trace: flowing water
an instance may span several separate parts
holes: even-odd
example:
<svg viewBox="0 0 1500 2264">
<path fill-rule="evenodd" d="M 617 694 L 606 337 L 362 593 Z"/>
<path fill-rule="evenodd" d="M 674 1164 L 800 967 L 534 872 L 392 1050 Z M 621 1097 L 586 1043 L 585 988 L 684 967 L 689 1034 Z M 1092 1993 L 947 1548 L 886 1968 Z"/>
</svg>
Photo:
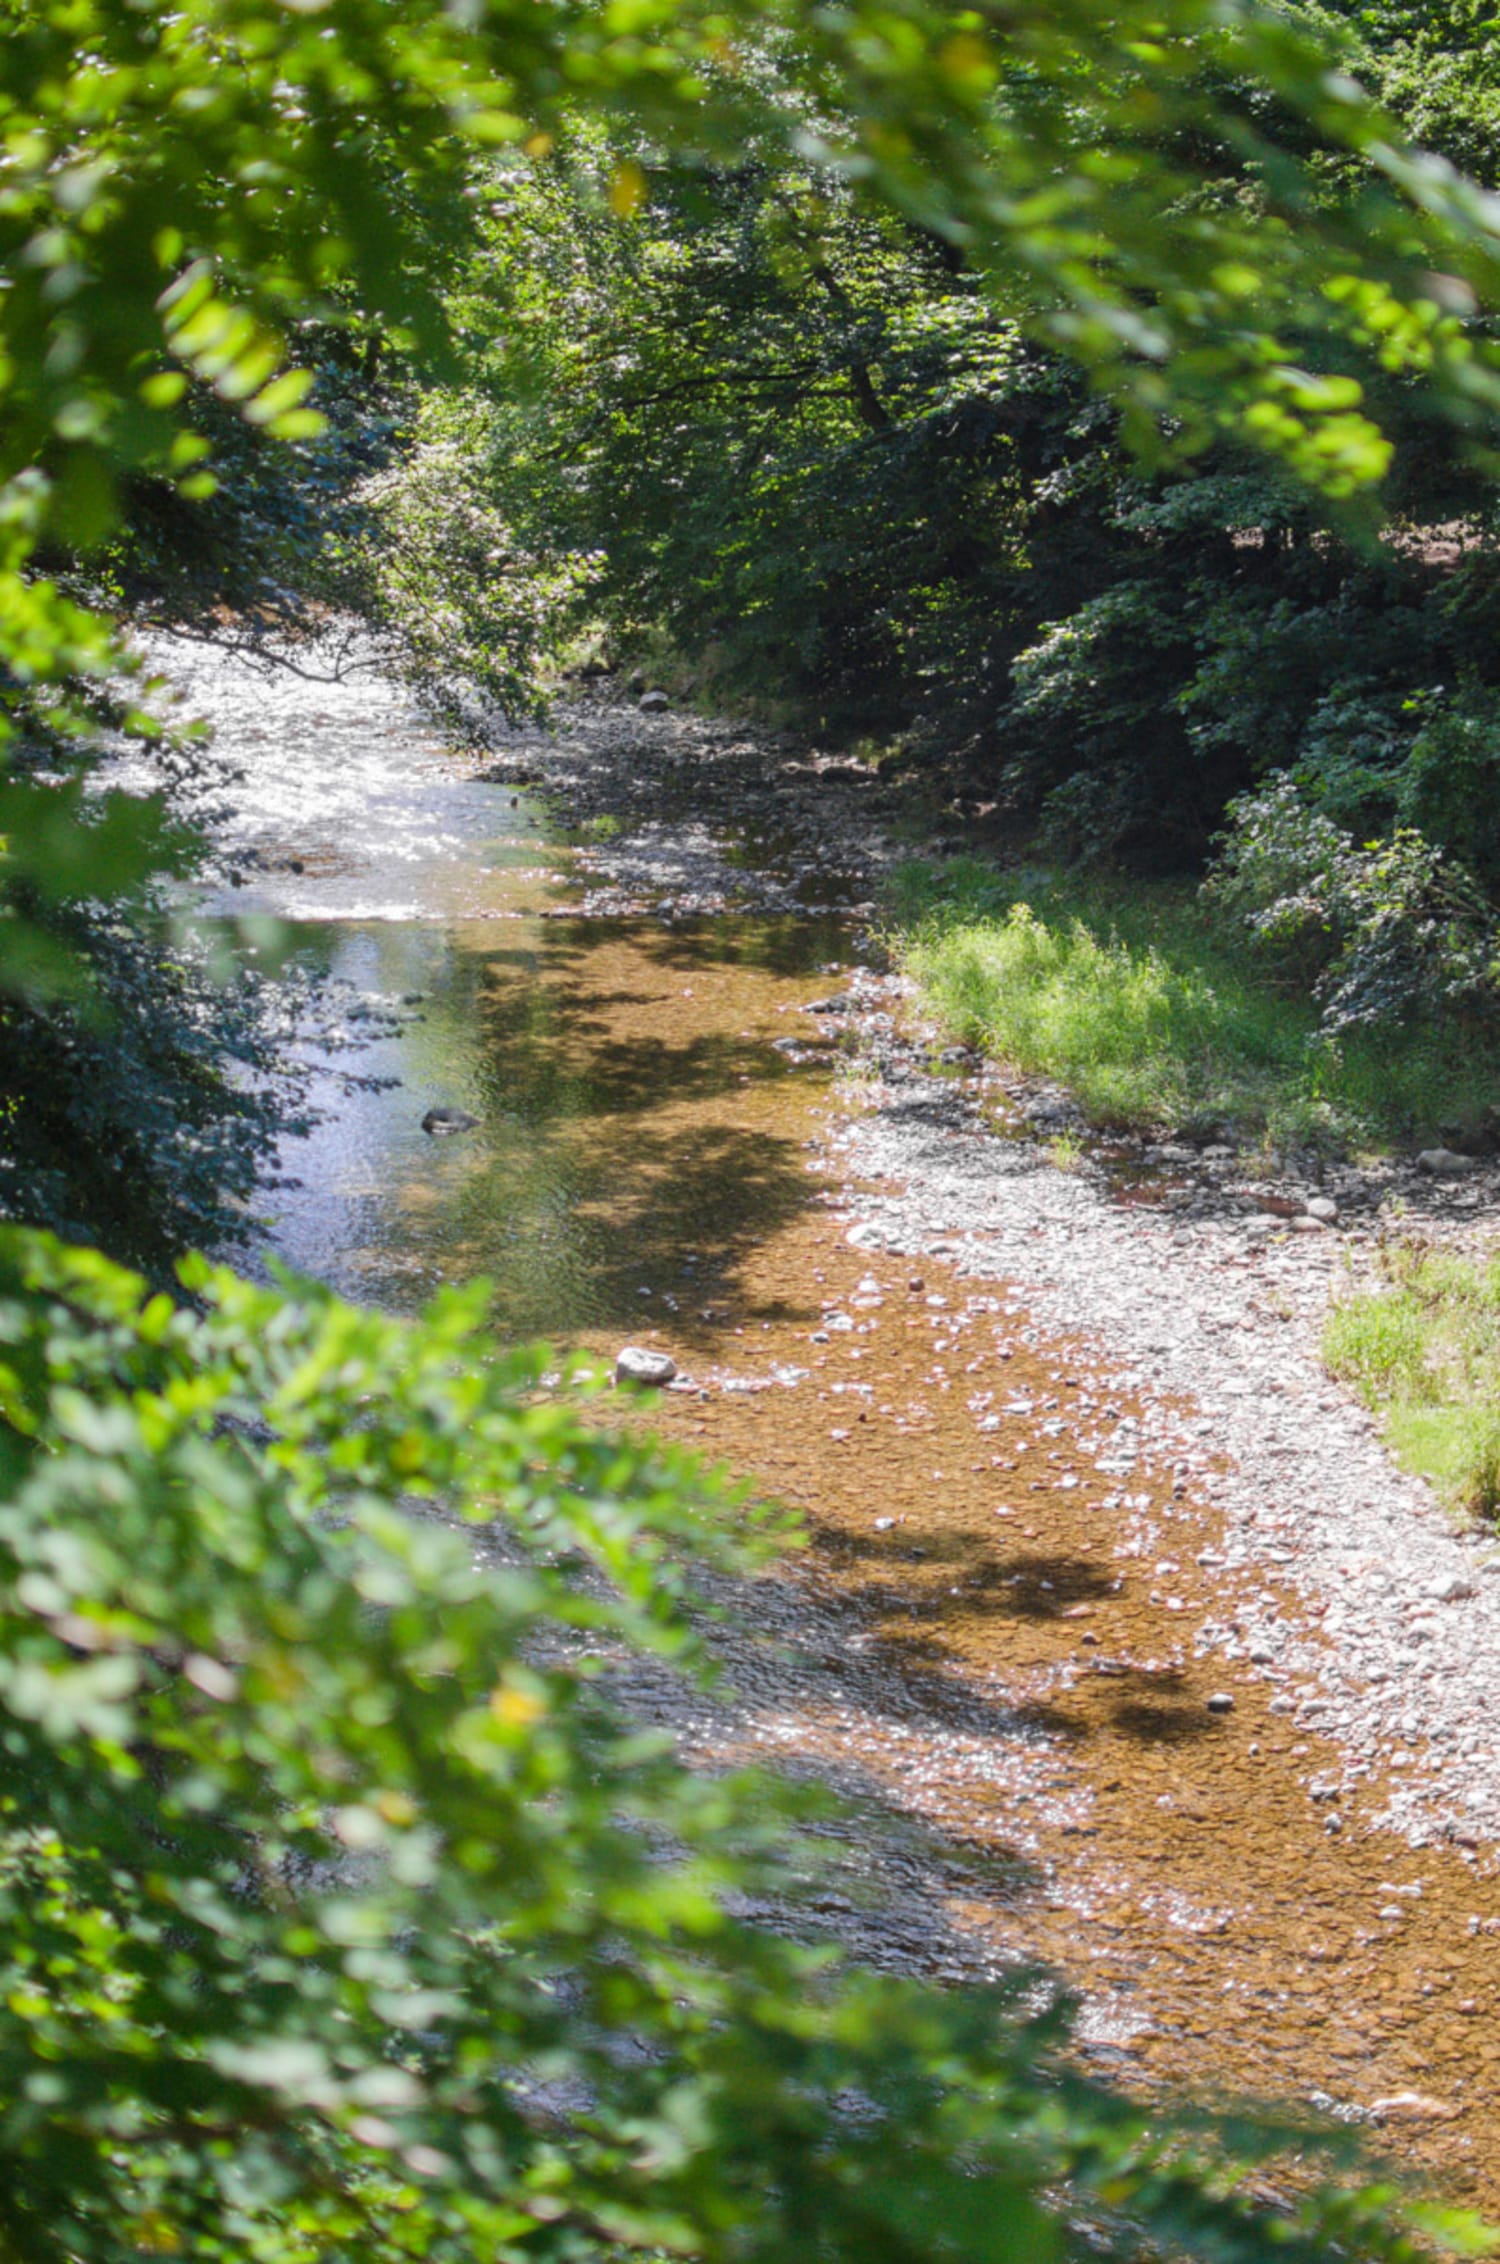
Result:
<svg viewBox="0 0 1500 2264">
<path fill-rule="evenodd" d="M 685 1382 L 661 1401 L 660 1427 L 733 1464 L 805 1511 L 812 1543 L 796 1568 L 752 1586 L 731 1651 L 735 1704 L 680 1715 L 683 1739 L 703 1751 L 747 1750 L 819 1771 L 848 1791 L 872 1822 L 851 1836 L 849 1895 L 829 1897 L 826 1916 L 866 1955 L 952 1974 L 1040 1956 L 1080 1990 L 1087 2048 L 1132 2080 L 1237 2087 L 1383 2123 L 1385 2143 L 1437 2173 L 1445 2190 L 1500 2208 L 1500 2066 L 1492 1972 L 1500 1899 L 1485 1863 L 1328 1821 L 1308 1793 L 1321 1753 L 1249 1682 L 1222 1716 L 1185 1632 L 1213 1601 L 1212 1511 L 1148 1477 L 1161 1560 L 1134 1561 L 1118 1496 L 1102 1492 L 1086 1442 L 1130 1404 L 1091 1346 L 1038 1343 L 1023 1298 L 849 1248 L 818 1142 L 839 1101 L 831 1068 L 777 1049 L 855 953 L 850 929 L 831 918 L 580 919 L 573 857 L 524 798 L 474 780 L 378 678 L 317 686 L 176 646 L 161 655 L 247 774 L 225 834 L 244 884 L 204 903 L 205 918 L 275 916 L 262 957 L 296 956 L 405 1014 L 357 1063 L 386 1082 L 355 1092 L 285 1156 L 267 1241 L 288 1263 L 353 1295 L 408 1310 L 439 1280 L 490 1276 L 499 1331 L 546 1335 L 610 1354 L 625 1337 L 671 1349 Z M 421 1130 L 431 1106 L 463 1107 L 477 1126 L 451 1139 Z"/>
</svg>

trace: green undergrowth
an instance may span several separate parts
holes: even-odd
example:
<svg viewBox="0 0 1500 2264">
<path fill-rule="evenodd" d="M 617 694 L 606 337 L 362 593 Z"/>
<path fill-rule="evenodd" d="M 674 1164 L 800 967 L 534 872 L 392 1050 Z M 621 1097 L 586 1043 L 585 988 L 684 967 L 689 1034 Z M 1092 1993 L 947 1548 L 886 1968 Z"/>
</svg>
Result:
<svg viewBox="0 0 1500 2264">
<path fill-rule="evenodd" d="M 1351 1384 L 1383 1420 L 1389 1442 L 1401 1461 L 1428 1480 L 1454 1508 L 1492 1519 L 1500 1509 L 1500 1257 L 1477 1259 L 1432 1250 L 1417 1243 L 1398 1243 L 1381 1250 L 1379 1283 L 1337 1306 L 1326 1326 L 1322 1353 L 1330 1372 Z"/>
<path fill-rule="evenodd" d="M 1247 965 L 1245 951 L 1187 885 L 1110 881 L 1039 872 L 1006 872 L 975 858 L 936 867 L 913 862 L 897 869 L 888 896 L 888 936 L 900 965 L 916 980 L 924 1006 L 962 1037 L 1027 1073 L 1053 1077 L 1068 1087 L 1092 1120 L 1103 1126 L 1188 1129 L 1220 1123 L 1271 1148 L 1378 1149 L 1477 1120 L 1500 1090 L 1500 1044 L 1462 1046 L 1417 1028 L 1345 1033 L 1335 1042 L 1320 1033 L 1316 1005 Z"/>
</svg>

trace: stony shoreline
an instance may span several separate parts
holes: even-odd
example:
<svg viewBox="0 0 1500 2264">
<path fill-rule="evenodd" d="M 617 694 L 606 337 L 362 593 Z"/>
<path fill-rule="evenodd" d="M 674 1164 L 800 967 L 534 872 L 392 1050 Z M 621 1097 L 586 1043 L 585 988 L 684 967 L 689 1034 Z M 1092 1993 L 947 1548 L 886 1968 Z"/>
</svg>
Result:
<svg viewBox="0 0 1500 2264">
<path fill-rule="evenodd" d="M 856 1247 L 948 1262 L 961 1279 L 1007 1282 L 1024 1301 L 1037 1336 L 1084 1341 L 1142 1413 L 1092 1441 L 1097 1471 L 1127 1498 L 1136 1471 L 1169 1471 L 1175 1490 L 1201 1502 L 1220 1537 L 1198 1557 L 1217 1600 L 1190 1636 L 1198 1654 L 1274 1686 L 1272 1705 L 1342 1754 L 1309 1785 L 1330 1833 L 1344 1829 L 1344 1803 L 1357 1798 L 1360 1829 L 1391 1829 L 1415 1846 L 1448 1840 L 1477 1867 L 1500 1835 L 1500 1731 L 1493 1728 L 1492 1660 L 1500 1656 L 1500 1551 L 1487 1533 L 1462 1529 L 1386 1454 L 1370 1416 L 1322 1370 L 1317 1339 L 1331 1297 L 1368 1267 L 1379 1235 L 1412 1230 L 1467 1241 L 1483 1236 L 1500 1197 L 1495 1168 L 1479 1164 L 1447 1182 L 1401 1162 L 1323 1171 L 1292 1158 L 1272 1177 L 1251 1174 L 1224 1141 L 1054 1145 L 1077 1121 L 1065 1094 L 1012 1078 L 917 1027 L 903 984 L 868 966 L 817 1017 L 858 1065 L 828 1147 Z M 634 913 L 674 923 L 723 912 L 869 915 L 880 874 L 903 854 L 888 831 L 901 803 L 851 764 L 823 761 L 786 737 L 635 706 L 606 686 L 559 710 L 556 727 L 492 737 L 485 776 L 535 791 L 579 834 L 585 913 Z M 1145 1555 L 1161 1543 L 1143 1492 L 1126 1550 Z"/>
<path fill-rule="evenodd" d="M 847 1119 L 837 1141 L 843 1170 L 863 1188 L 849 1199 L 857 1246 L 913 1256 L 943 1255 L 962 1279 L 1006 1281 L 1022 1295 L 1037 1331 L 1086 1342 L 1142 1411 L 1137 1427 L 1098 1439 L 1096 1469 L 1118 1487 L 1150 1464 L 1217 1513 L 1224 1539 L 1197 1560 L 1223 1584 L 1223 1603 L 1195 1629 L 1194 1649 L 1278 1686 L 1271 1706 L 1337 1743 L 1344 1766 L 1313 1781 L 1331 1830 L 1342 1829 L 1340 1803 L 1360 1789 L 1365 1822 L 1398 1830 L 1413 1846 L 1447 1838 L 1472 1853 L 1500 1837 L 1500 1736 L 1493 1719 L 1493 1661 L 1500 1656 L 1500 1552 L 1492 1535 L 1460 1527 L 1421 1482 L 1395 1467 L 1368 1412 L 1325 1374 L 1318 1342 L 1330 1299 L 1370 1261 L 1364 1233 L 1299 1235 L 1288 1220 L 1267 1236 L 1246 1237 L 1242 1215 L 1199 1207 L 1192 1216 L 1120 1200 L 1105 1174 L 1056 1169 L 1042 1143 L 999 1138 L 949 1081 L 910 1071 Z M 1146 1557 L 1168 1543 L 1143 1505 L 1126 1548 Z M 877 1045 L 889 1008 L 873 1002 L 867 1015 Z"/>
</svg>

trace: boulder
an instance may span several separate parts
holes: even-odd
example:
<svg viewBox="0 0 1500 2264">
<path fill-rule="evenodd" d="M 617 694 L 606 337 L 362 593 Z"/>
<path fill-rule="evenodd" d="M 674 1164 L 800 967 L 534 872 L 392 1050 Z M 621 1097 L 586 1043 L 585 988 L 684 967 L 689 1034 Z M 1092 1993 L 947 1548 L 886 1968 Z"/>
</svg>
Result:
<svg viewBox="0 0 1500 2264">
<path fill-rule="evenodd" d="M 475 1129 L 480 1120 L 460 1107 L 438 1106 L 428 1110 L 421 1120 L 421 1130 L 432 1136 L 447 1136 Z"/>
<path fill-rule="evenodd" d="M 1434 1177 L 1449 1178 L 1461 1176 L 1474 1168 L 1473 1160 L 1444 1147 L 1422 1151 L 1416 1158 L 1416 1169 Z"/>
<path fill-rule="evenodd" d="M 626 1345 L 619 1350 L 615 1359 L 614 1376 L 616 1384 L 631 1383 L 650 1388 L 658 1388 L 671 1383 L 678 1373 L 675 1361 L 665 1353 L 644 1347 Z"/>
<path fill-rule="evenodd" d="M 653 689 L 645 692 L 640 698 L 638 704 L 641 713 L 657 713 L 667 711 L 671 704 L 668 695 L 659 689 Z"/>
</svg>

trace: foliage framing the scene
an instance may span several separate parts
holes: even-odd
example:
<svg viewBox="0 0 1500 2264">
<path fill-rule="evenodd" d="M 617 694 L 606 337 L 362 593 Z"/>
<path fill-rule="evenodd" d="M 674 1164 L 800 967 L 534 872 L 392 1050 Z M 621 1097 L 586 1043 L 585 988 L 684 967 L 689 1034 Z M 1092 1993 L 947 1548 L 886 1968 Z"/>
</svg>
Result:
<svg viewBox="0 0 1500 2264">
<path fill-rule="evenodd" d="M 1067 2070 L 1059 2018 L 1008 1993 L 942 1995 L 846 1972 L 731 1915 L 788 1829 L 784 1795 L 690 1772 L 608 1703 L 614 1669 L 696 1669 L 683 1566 L 737 1561 L 688 1467 L 584 1421 L 541 1389 L 541 1364 L 478 1340 L 478 1297 L 449 1299 L 416 1327 L 191 1268 L 184 1307 L 89 1254 L 15 1237 L 0 1281 L 0 1963 L 0 2253 L 29 2264 L 179 2253 L 240 2259 L 585 2258 L 632 2250 L 730 2259 L 1407 2256 L 1411 2246 L 1383 2189 L 1265 2205 L 1235 2175 L 1277 2133 L 1169 2125 Z M 543 166 L 581 111 L 613 133 L 605 202 L 622 223 L 644 207 L 657 161 L 730 164 L 753 138 L 948 247 L 1027 331 L 1071 356 L 1121 409 L 1135 445 L 1186 457 L 1228 432 L 1337 501 L 1379 480 L 1389 453 L 1366 400 L 1373 374 L 1415 384 L 1481 447 L 1495 395 L 1477 312 L 1497 295 L 1493 206 L 1443 162 L 1417 157 L 1317 40 L 1276 9 L 1201 0 L 1102 12 L 1084 0 L 991 10 L 875 0 L 825 7 L 512 0 L 184 0 L 181 6 L 12 2 L 0 16 L 0 667 L 8 719 L 2 977 L 28 1007 L 73 983 L 64 936 L 78 907 L 140 891 L 174 858 L 161 805 L 84 792 L 95 691 L 123 673 L 111 626 L 45 568 L 94 553 L 119 525 L 123 482 L 150 476 L 208 495 L 206 427 L 226 411 L 285 444 L 314 433 L 295 332 L 361 318 L 442 372 L 451 353 L 441 288 L 492 153 Z"/>
</svg>

